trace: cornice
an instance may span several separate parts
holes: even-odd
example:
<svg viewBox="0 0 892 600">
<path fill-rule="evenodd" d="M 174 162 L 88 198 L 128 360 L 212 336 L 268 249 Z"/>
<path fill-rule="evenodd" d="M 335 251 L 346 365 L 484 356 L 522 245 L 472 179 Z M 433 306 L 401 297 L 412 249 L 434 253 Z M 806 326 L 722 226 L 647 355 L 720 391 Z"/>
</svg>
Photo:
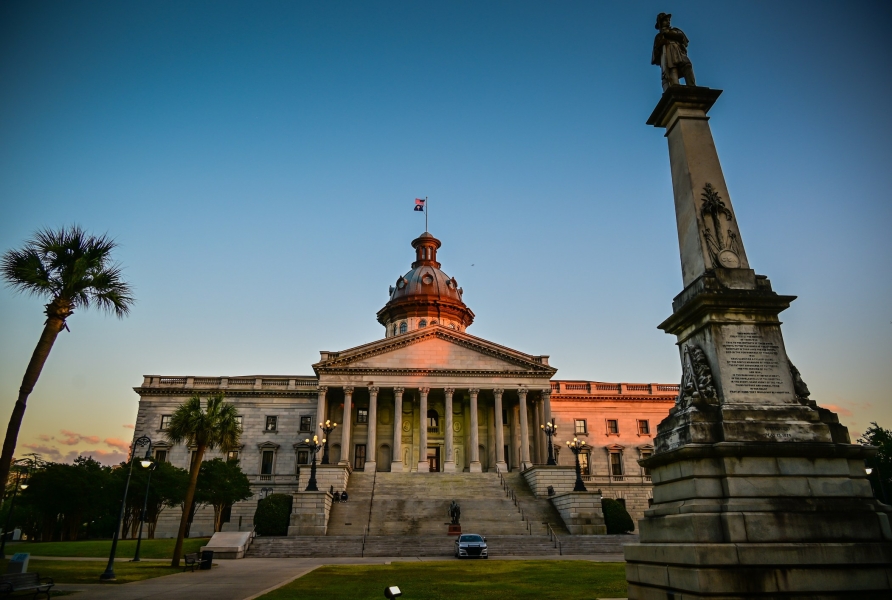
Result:
<svg viewBox="0 0 892 600">
<path fill-rule="evenodd" d="M 551 402 L 571 401 L 594 402 L 605 402 L 609 401 L 628 402 L 663 402 L 675 404 L 677 397 L 657 397 L 641 396 L 623 395 L 609 396 L 587 395 L 569 396 L 571 395 L 557 395 L 552 391 L 551 398 Z"/>
<path fill-rule="evenodd" d="M 144 387 L 134 387 L 133 390 L 141 396 L 190 396 L 198 392 L 204 393 L 213 392 L 224 392 L 225 396 L 230 397 L 300 397 L 317 398 L 317 388 L 302 390 L 290 390 L 286 391 L 272 390 L 234 390 L 223 388 L 166 388 Z"/>
<path fill-rule="evenodd" d="M 329 375 L 392 375 L 424 377 L 429 376 L 497 377 L 529 378 L 542 379 L 547 377 L 548 373 L 538 373 L 530 371 L 521 371 L 463 370 L 433 369 L 405 369 L 383 368 L 369 368 L 365 367 L 357 368 L 343 367 L 339 368 L 320 368 L 320 374 Z"/>
</svg>

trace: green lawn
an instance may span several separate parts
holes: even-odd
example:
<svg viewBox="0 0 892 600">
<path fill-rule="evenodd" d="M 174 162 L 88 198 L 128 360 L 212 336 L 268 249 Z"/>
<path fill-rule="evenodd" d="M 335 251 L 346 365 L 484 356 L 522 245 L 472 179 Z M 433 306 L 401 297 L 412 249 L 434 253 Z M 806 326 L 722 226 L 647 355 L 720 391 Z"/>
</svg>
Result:
<svg viewBox="0 0 892 600">
<path fill-rule="evenodd" d="M 34 556 L 83 557 L 107 558 L 110 552 L 111 540 L 90 540 L 71 542 L 12 542 L 6 544 L 5 553 L 9 556 L 17 552 L 27 552 Z M 172 557 L 175 539 L 143 539 L 140 548 L 140 558 L 168 558 Z M 116 556 L 120 558 L 132 558 L 135 552 L 136 540 L 120 540 L 117 547 Z M 197 552 L 201 546 L 206 545 L 209 538 L 192 538 L 184 540 L 183 553 Z"/>
<path fill-rule="evenodd" d="M 45 560 L 34 559 L 29 562 L 28 572 L 37 572 L 42 577 L 52 577 L 55 584 L 66 583 L 100 583 L 99 577 L 105 570 L 108 561 L 79 561 Z M 182 572 L 182 568 L 171 568 L 168 563 L 155 562 L 123 563 L 115 563 L 116 584 L 127 583 Z M 0 564 L 0 569 L 5 573 L 7 560 L 2 560 Z"/>
<path fill-rule="evenodd" d="M 263 596 L 261 600 L 278 600 L 302 598 L 312 598 L 316 600 L 339 600 L 354 598 L 380 598 L 386 586 L 399 586 L 405 600 L 505 599 L 520 600 L 575 600 L 626 597 L 625 563 L 600 563 L 585 561 L 466 561 L 394 563 L 390 565 L 358 566 L 349 565 L 321 567 L 285 586 Z"/>
</svg>

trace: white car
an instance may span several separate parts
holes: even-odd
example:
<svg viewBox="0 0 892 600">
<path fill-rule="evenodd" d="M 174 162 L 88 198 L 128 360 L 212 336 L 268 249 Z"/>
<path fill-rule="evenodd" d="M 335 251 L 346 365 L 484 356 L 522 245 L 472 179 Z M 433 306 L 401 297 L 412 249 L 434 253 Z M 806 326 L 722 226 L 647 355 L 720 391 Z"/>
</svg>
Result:
<svg viewBox="0 0 892 600">
<path fill-rule="evenodd" d="M 477 534 L 461 534 L 455 541 L 455 549 L 454 556 L 459 559 L 471 557 L 488 559 L 486 538 Z"/>
</svg>

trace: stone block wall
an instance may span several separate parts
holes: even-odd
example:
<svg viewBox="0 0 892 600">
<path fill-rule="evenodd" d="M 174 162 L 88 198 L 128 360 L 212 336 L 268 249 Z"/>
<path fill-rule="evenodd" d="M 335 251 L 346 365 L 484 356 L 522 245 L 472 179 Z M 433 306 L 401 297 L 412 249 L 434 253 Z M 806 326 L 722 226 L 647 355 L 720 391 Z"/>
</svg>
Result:
<svg viewBox="0 0 892 600">
<path fill-rule="evenodd" d="M 328 465 L 317 465 L 316 476 L 317 486 L 320 491 L 328 491 L 333 486 L 334 491 L 342 492 L 346 489 L 350 474 L 352 470 L 348 465 L 336 464 Z M 311 473 L 311 467 L 302 466 L 297 487 L 297 491 L 302 492 L 306 489 Z"/>
<path fill-rule="evenodd" d="M 563 494 L 552 496 L 551 501 L 560 514 L 569 532 L 574 535 L 606 535 L 606 528 L 601 507 L 601 496 L 593 492 L 570 492 Z"/>
<path fill-rule="evenodd" d="M 290 525 L 288 529 L 288 536 L 325 536 L 332 503 L 332 495 L 325 491 L 323 492 L 299 492 L 294 494 L 293 504 Z"/>
<path fill-rule="evenodd" d="M 553 487 L 555 494 L 561 494 L 573 491 L 576 477 L 575 467 L 536 465 L 522 472 L 522 474 L 533 493 L 538 497 L 547 498 L 549 485 Z"/>
</svg>

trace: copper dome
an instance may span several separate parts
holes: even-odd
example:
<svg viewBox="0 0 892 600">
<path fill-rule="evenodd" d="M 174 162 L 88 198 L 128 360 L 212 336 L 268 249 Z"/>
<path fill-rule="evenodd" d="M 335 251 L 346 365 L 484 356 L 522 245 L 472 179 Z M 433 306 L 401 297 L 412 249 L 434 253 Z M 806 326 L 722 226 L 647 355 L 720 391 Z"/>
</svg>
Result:
<svg viewBox="0 0 892 600">
<path fill-rule="evenodd" d="M 426 232 L 411 242 L 416 251 L 416 258 L 410 271 L 396 280 L 395 284 L 390 287 L 390 300 L 377 314 L 378 322 L 385 326 L 388 337 L 430 325 L 439 325 L 462 331 L 473 322 L 474 314 L 464 303 L 462 299 L 463 290 L 458 286 L 455 278 L 451 278 L 441 270 L 435 256 L 442 242 Z"/>
</svg>

